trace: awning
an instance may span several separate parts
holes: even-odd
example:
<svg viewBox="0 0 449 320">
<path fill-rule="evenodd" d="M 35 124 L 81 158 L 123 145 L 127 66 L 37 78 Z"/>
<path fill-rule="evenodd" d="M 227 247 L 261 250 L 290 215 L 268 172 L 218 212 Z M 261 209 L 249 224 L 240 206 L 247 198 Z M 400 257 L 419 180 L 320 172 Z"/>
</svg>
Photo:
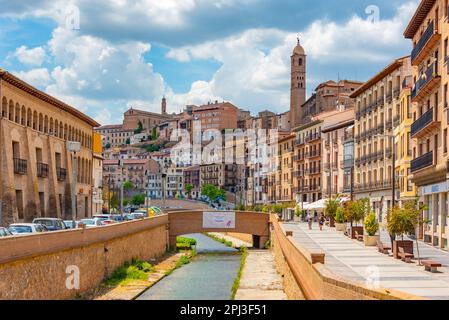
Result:
<svg viewBox="0 0 449 320">
<path fill-rule="evenodd" d="M 322 199 L 316 202 L 305 205 L 303 209 L 306 210 L 324 210 L 326 206 L 326 201 L 329 199 Z M 340 203 L 344 203 L 345 202 L 350 201 L 350 198 L 346 197 L 342 198 L 340 198 Z"/>
</svg>

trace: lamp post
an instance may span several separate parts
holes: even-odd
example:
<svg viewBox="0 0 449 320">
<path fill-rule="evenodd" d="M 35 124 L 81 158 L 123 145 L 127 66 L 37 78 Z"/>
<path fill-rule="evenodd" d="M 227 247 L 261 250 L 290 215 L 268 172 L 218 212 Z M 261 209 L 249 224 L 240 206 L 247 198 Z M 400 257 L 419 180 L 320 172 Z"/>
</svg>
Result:
<svg viewBox="0 0 449 320">
<path fill-rule="evenodd" d="M 69 152 L 73 153 L 72 170 L 72 190 L 71 194 L 72 208 L 72 221 L 74 227 L 75 225 L 77 211 L 76 200 L 76 190 L 77 168 L 77 159 L 76 154 L 80 151 L 81 147 L 81 143 L 80 142 L 72 141 L 68 141 L 67 144 L 67 148 Z"/>
</svg>

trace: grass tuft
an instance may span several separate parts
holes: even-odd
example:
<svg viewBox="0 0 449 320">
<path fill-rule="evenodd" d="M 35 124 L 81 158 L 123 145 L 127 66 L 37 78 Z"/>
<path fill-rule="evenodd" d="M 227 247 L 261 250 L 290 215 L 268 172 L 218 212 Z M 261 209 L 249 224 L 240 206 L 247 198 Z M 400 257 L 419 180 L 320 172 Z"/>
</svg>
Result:
<svg viewBox="0 0 449 320">
<path fill-rule="evenodd" d="M 241 276 L 245 265 L 246 264 L 246 260 L 248 253 L 248 249 L 244 246 L 239 249 L 242 255 L 241 260 L 241 261 L 238 273 L 235 279 L 231 290 L 231 294 L 230 298 L 231 300 L 235 300 L 235 296 L 239 287 L 240 283 Z"/>
</svg>

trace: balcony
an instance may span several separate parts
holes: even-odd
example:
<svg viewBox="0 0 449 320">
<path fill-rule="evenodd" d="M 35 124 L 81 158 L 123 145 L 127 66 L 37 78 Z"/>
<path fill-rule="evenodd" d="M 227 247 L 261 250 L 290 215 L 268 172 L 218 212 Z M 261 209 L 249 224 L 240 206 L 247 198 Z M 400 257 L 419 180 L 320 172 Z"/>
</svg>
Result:
<svg viewBox="0 0 449 320">
<path fill-rule="evenodd" d="M 321 139 L 321 134 L 317 133 L 313 133 L 315 134 L 310 134 L 306 136 L 305 141 L 306 143 L 315 141 Z"/>
<path fill-rule="evenodd" d="M 57 167 L 56 170 L 57 176 L 57 180 L 60 181 L 64 181 L 66 180 L 67 172 L 65 168 L 61 168 Z"/>
<path fill-rule="evenodd" d="M 352 142 L 354 139 L 354 135 L 353 131 L 349 131 L 351 132 L 346 132 L 344 133 L 343 142 L 344 143 Z"/>
<path fill-rule="evenodd" d="M 436 118 L 436 112 L 434 112 L 434 108 L 431 108 L 426 112 L 417 120 L 412 124 L 411 129 L 411 137 L 416 138 L 428 133 L 440 125 L 440 123 Z"/>
<path fill-rule="evenodd" d="M 393 91 L 393 98 L 395 99 L 399 98 L 401 90 L 400 87 L 396 87 L 398 88 L 394 88 Z"/>
<path fill-rule="evenodd" d="M 340 168 L 344 169 L 345 168 L 350 168 L 354 166 L 354 159 L 352 158 L 347 158 L 349 159 L 342 160 L 340 163 Z"/>
<path fill-rule="evenodd" d="M 434 162 L 433 151 L 430 152 L 419 157 L 411 161 L 411 172 L 413 173 L 426 168 L 430 167 L 434 165 Z"/>
<path fill-rule="evenodd" d="M 442 76 L 438 75 L 437 65 L 433 62 L 424 73 L 420 77 L 413 87 L 411 95 L 412 102 L 417 102 L 421 100 L 432 91 L 439 82 Z"/>
<path fill-rule="evenodd" d="M 319 149 L 318 151 L 314 151 L 306 153 L 305 156 L 306 159 L 310 159 L 312 158 L 319 157 L 321 156 L 321 152 Z"/>
<path fill-rule="evenodd" d="M 13 158 L 14 169 L 14 173 L 17 174 L 23 175 L 27 174 L 27 161 L 23 159 L 17 158 Z"/>
<path fill-rule="evenodd" d="M 411 61 L 413 66 L 418 66 L 429 54 L 433 48 L 436 43 L 441 39 L 441 35 L 438 31 L 438 27 L 436 26 L 433 20 L 427 28 L 411 53 Z"/>
<path fill-rule="evenodd" d="M 41 178 L 47 178 L 48 176 L 48 164 L 44 164 L 44 163 L 37 162 L 37 176 Z"/>
</svg>

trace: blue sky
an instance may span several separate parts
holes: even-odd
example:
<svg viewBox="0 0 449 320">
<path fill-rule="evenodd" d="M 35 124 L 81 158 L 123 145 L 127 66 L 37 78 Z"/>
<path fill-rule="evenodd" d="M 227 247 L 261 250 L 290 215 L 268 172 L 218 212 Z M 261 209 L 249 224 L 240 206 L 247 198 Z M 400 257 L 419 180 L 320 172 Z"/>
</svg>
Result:
<svg viewBox="0 0 449 320">
<path fill-rule="evenodd" d="M 319 83 L 337 77 L 364 81 L 395 58 L 411 53 L 411 44 L 401 35 L 418 4 L 418 0 L 332 0 L 134 0 L 8 1 L 0 0 L 0 67 L 12 72 L 39 88 L 71 104 L 104 124 L 120 122 L 123 112 L 130 106 L 158 112 L 162 96 L 167 96 L 169 112 L 178 112 L 187 104 L 203 104 L 210 100 L 225 100 L 254 113 L 267 109 L 279 112 L 287 111 L 289 104 L 289 58 L 299 32 L 308 57 L 307 91 L 309 95 Z"/>
</svg>

